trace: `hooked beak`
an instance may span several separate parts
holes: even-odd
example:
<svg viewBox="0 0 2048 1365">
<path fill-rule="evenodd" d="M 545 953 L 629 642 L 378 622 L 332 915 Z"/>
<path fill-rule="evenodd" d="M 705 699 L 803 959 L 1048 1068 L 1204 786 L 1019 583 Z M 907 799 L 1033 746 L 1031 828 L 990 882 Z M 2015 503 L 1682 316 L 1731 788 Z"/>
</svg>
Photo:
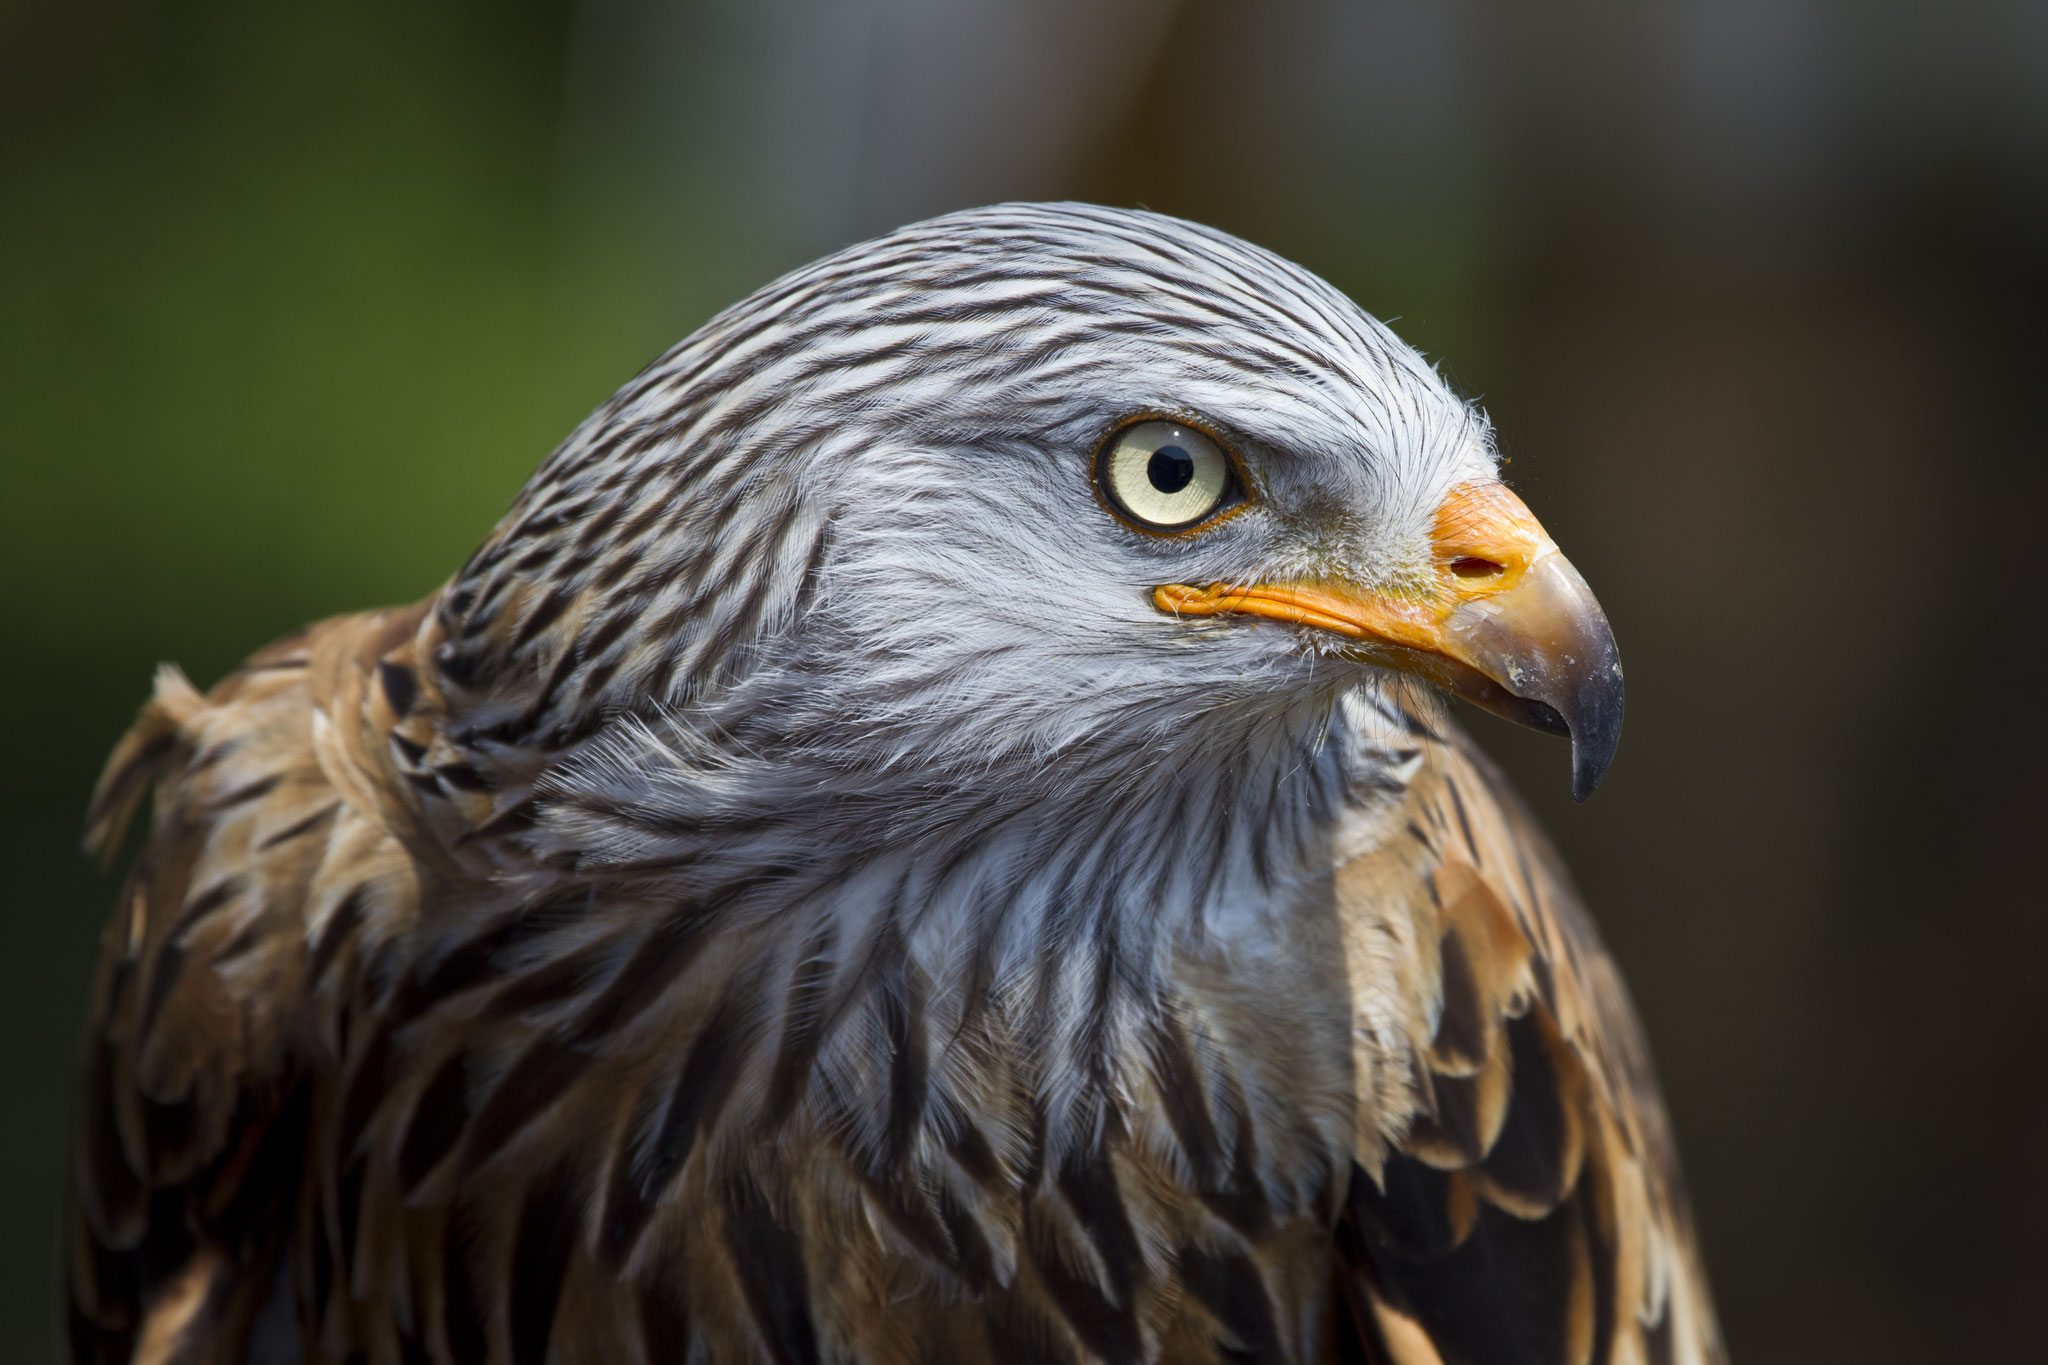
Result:
<svg viewBox="0 0 2048 1365">
<path fill-rule="evenodd" d="M 1518 497 L 1496 480 L 1460 484 L 1439 509 L 1432 537 L 1433 581 L 1411 589 L 1375 591 L 1346 582 L 1158 587 L 1154 604 L 1177 615 L 1250 615 L 1322 629 L 1355 643 L 1344 651 L 1365 661 L 1418 676 L 1507 720 L 1572 738 L 1573 796 L 1583 802 L 1601 782 L 1618 744 L 1624 711 L 1622 670 L 1611 628 L 1588 586 Z"/>
</svg>

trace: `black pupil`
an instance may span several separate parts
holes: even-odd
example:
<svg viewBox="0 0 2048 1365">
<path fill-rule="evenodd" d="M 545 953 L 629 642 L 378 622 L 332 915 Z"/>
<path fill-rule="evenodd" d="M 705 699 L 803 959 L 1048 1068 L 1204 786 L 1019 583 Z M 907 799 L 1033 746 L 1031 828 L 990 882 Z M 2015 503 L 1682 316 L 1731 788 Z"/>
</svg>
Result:
<svg viewBox="0 0 2048 1365">
<path fill-rule="evenodd" d="M 1164 494 L 1178 493 L 1190 483 L 1194 476 L 1194 462 L 1191 456 L 1179 446 L 1167 445 L 1159 448 L 1151 455 L 1147 469 L 1148 479 L 1155 489 Z"/>
</svg>

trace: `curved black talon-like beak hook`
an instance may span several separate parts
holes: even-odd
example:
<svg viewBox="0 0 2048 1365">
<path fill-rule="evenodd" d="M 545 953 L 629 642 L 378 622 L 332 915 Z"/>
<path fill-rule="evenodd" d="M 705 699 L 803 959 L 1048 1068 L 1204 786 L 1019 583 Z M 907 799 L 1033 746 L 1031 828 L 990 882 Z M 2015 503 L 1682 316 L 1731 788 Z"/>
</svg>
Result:
<svg viewBox="0 0 2048 1365">
<path fill-rule="evenodd" d="M 1446 617 L 1442 634 L 1473 686 L 1447 681 L 1447 689 L 1493 713 L 1530 727 L 1570 736 L 1573 752 L 1572 796 L 1583 803 L 1599 785 L 1618 748 L 1625 708 L 1623 673 L 1617 646 L 1607 619 L 1580 574 L 1561 554 L 1553 552 L 1532 565 L 1513 590 L 1461 604 Z"/>
</svg>

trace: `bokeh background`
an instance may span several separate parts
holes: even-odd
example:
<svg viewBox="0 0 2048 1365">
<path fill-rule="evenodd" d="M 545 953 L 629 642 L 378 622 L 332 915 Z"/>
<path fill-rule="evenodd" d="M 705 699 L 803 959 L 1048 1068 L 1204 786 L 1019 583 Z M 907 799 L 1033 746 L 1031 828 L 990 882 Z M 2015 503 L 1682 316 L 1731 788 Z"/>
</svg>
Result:
<svg viewBox="0 0 2048 1365">
<path fill-rule="evenodd" d="M 53 1232 L 77 1023 L 111 884 L 75 851 L 88 784 L 164 659 L 208 683 L 247 651 L 313 617 L 423 595 L 465 556 L 551 445 L 620 381 L 727 301 L 826 250 L 929 213 L 1007 197 L 1079 197 L 1188 214 L 1247 236 L 1320 270 L 1425 350 L 1498 421 L 1514 480 L 1602 594 L 1622 640 L 1632 690 L 1627 740 L 1599 798 L 1573 809 L 1561 750 L 1477 719 L 1566 849 L 1638 994 L 1666 1079 L 1732 1346 L 1741 1362 L 2048 1360 L 2048 897 L 2041 723 L 2048 269 L 2048 6 L 2033 0 L 1667 0 L 1657 5 L 1476 0 L 865 0 L 861 3 L 406 0 L 67 2 L 0 5 L 0 1092 L 0 1358 L 51 1355 Z"/>
</svg>

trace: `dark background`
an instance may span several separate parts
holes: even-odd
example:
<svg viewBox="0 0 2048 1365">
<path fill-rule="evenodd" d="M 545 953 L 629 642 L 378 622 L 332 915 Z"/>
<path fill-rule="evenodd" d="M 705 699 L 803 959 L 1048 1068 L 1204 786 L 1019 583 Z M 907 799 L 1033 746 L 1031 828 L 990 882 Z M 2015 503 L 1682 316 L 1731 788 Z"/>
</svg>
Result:
<svg viewBox="0 0 2048 1365">
<path fill-rule="evenodd" d="M 1630 727 L 1609 782 L 1590 807 L 1569 805 L 1563 751 L 1478 719 L 1566 849 L 1638 994 L 1667 1082 L 1731 1344 L 1741 1362 L 2048 1359 L 2048 1129 L 2042 607 L 2048 203 L 2048 5 L 1994 0 L 1672 0 L 1653 6 L 1448 0 L 1007 0 L 664 6 L 620 0 L 127 4 L 0 5 L 0 1035 L 0 1357 L 48 1357 L 55 1211 L 78 1013 L 112 884 L 76 853 L 79 816 L 98 764 L 167 658 L 206 685 L 247 651 L 313 617 L 423 595 L 460 562 L 550 446 L 621 380 L 728 300 L 825 250 L 928 213 L 1006 197 L 1081 197 L 1183 213 L 1243 234 L 1321 271 L 1427 351 L 1497 419 L 1514 480 L 1608 604 L 1630 670 Z"/>
</svg>

